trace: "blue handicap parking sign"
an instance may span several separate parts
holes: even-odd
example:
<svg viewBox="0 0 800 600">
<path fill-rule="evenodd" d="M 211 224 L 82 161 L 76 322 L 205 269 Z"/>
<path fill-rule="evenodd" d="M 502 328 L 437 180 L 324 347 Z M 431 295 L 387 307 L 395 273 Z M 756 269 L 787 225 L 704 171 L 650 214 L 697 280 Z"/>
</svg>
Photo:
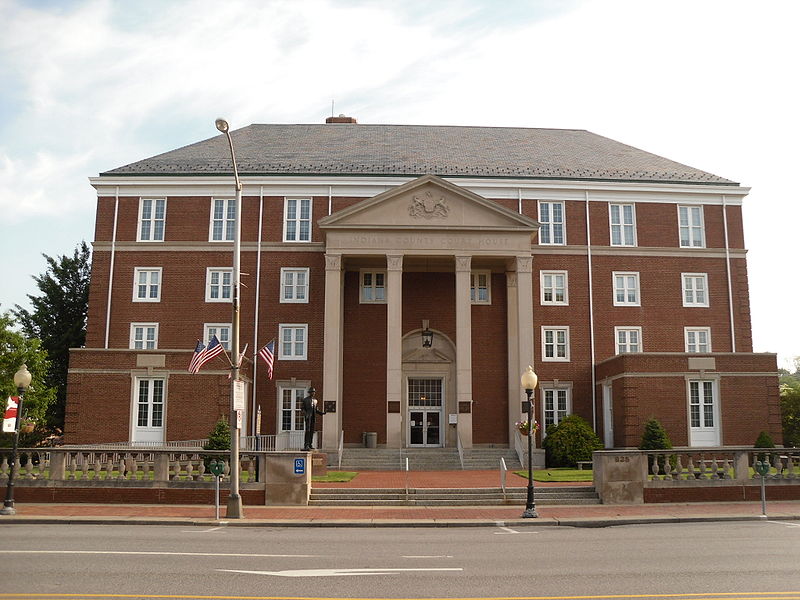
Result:
<svg viewBox="0 0 800 600">
<path fill-rule="evenodd" d="M 305 458 L 296 458 L 294 462 L 294 474 L 305 474 Z"/>
</svg>

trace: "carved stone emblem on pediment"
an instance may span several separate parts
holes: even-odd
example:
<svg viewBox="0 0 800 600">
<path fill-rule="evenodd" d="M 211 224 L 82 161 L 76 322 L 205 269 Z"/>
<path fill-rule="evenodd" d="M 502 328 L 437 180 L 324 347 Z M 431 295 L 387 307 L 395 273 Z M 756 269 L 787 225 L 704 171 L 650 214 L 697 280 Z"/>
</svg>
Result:
<svg viewBox="0 0 800 600">
<path fill-rule="evenodd" d="M 444 196 L 435 196 L 430 190 L 420 194 L 414 195 L 409 208 L 409 213 L 411 217 L 428 219 L 435 218 L 445 218 L 450 210 Z"/>
</svg>

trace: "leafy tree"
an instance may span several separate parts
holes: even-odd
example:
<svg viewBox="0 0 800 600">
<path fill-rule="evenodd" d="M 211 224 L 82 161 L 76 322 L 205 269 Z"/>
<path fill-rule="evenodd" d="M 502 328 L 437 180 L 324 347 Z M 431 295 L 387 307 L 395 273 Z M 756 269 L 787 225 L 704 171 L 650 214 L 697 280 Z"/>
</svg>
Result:
<svg viewBox="0 0 800 600">
<path fill-rule="evenodd" d="M 43 422 L 49 407 L 55 399 L 56 391 L 47 385 L 46 379 L 50 369 L 50 362 L 38 339 L 27 339 L 20 333 L 12 329 L 12 320 L 9 314 L 0 314 L 0 401 L 4 412 L 8 397 L 18 395 L 13 380 L 14 375 L 24 363 L 32 376 L 32 382 L 24 397 L 23 404 L 23 415 L 31 418 L 39 424 Z M 34 444 L 47 433 L 38 427 L 34 433 L 21 435 L 20 444 L 24 446 Z M 11 446 L 12 436 L 0 434 L 0 445 Z"/>
<path fill-rule="evenodd" d="M 788 447 L 800 447 L 800 383 L 795 387 L 787 385 L 781 385 L 781 398 L 780 402 L 781 408 L 783 437 L 784 445 Z"/>
<path fill-rule="evenodd" d="M 593 451 L 603 448 L 603 444 L 588 422 L 579 416 L 574 414 L 566 417 L 557 425 L 550 425 L 547 429 L 542 445 L 545 450 L 547 465 L 554 467 L 561 466 L 576 467 L 578 461 L 586 461 L 591 460 Z"/>
<path fill-rule="evenodd" d="M 38 296 L 28 295 L 34 310 L 29 311 L 17 305 L 14 314 L 28 338 L 39 338 L 52 366 L 45 378 L 46 385 L 56 389 L 56 400 L 46 415 L 49 426 L 63 428 L 66 400 L 67 374 L 70 348 L 83 346 L 85 341 L 91 264 L 89 246 L 81 241 L 71 257 L 66 255 L 55 258 L 43 254 L 48 266 L 46 272 L 33 278 L 42 294 Z"/>
</svg>

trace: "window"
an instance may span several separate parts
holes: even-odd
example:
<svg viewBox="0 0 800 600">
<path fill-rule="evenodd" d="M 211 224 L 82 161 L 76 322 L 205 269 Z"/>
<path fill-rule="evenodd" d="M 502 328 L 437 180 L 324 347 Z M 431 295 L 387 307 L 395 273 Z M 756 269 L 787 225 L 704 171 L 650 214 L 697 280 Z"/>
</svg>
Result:
<svg viewBox="0 0 800 600">
<path fill-rule="evenodd" d="M 154 199 L 140 198 L 139 219 L 139 225 L 137 233 L 137 241 L 145 242 L 148 241 L 164 241 L 165 217 L 166 198 Z"/>
<path fill-rule="evenodd" d="M 302 406 L 302 401 L 305 395 L 306 387 L 282 387 L 280 392 L 281 398 L 280 421 L 280 431 L 303 431 L 305 428 L 305 424 Z"/>
<path fill-rule="evenodd" d="M 287 360 L 306 360 L 307 356 L 307 330 L 308 326 L 304 324 L 281 324 L 279 328 L 280 330 L 280 347 L 279 358 Z"/>
<path fill-rule="evenodd" d="M 613 304 L 616 306 L 640 306 L 639 276 L 639 272 L 613 272 L 614 292 L 614 300 Z"/>
<path fill-rule="evenodd" d="M 713 381 L 701 380 L 689 380 L 690 402 L 690 419 L 692 428 L 710 428 L 714 427 L 714 406 Z"/>
<path fill-rule="evenodd" d="M 539 201 L 539 220 L 540 224 L 539 235 L 539 243 L 550 245 L 565 245 L 564 202 L 549 202 Z"/>
<path fill-rule="evenodd" d="M 636 246 L 635 216 L 634 204 L 610 204 L 610 240 L 612 246 Z"/>
<path fill-rule="evenodd" d="M 540 271 L 541 304 L 554 305 L 568 305 L 567 280 L 567 271 Z"/>
<path fill-rule="evenodd" d="M 236 203 L 235 199 L 212 199 L 211 210 L 210 235 L 210 241 L 233 241 L 236 213 Z"/>
<path fill-rule="evenodd" d="M 570 360 L 569 355 L 569 327 L 552 327 L 542 326 L 542 361 L 554 361 L 567 362 Z"/>
<path fill-rule="evenodd" d="M 285 205 L 284 236 L 284 241 L 289 242 L 307 242 L 311 240 L 311 198 L 285 198 Z"/>
<path fill-rule="evenodd" d="M 707 288 L 707 274 L 703 273 L 682 273 L 683 306 L 688 307 L 709 307 L 709 302 Z"/>
<path fill-rule="evenodd" d="M 360 274 L 361 279 L 360 286 L 361 290 L 360 299 L 361 303 L 386 303 L 385 286 L 385 281 L 386 271 L 362 271 Z"/>
<path fill-rule="evenodd" d="M 491 271 L 475 271 L 471 273 L 470 290 L 470 299 L 472 304 L 491 304 Z"/>
<path fill-rule="evenodd" d="M 205 301 L 208 302 L 230 302 L 232 298 L 232 269 L 227 268 L 207 267 Z"/>
<path fill-rule="evenodd" d="M 158 345 L 158 335 L 159 323 L 132 323 L 130 329 L 130 339 L 129 348 L 139 350 L 150 350 L 157 349 Z"/>
<path fill-rule="evenodd" d="M 133 298 L 133 302 L 160 302 L 160 285 L 162 269 L 157 267 L 136 267 L 134 271 Z"/>
<path fill-rule="evenodd" d="M 136 414 L 136 422 L 138 428 L 159 428 L 163 427 L 164 415 L 164 392 L 165 380 L 161 378 L 138 378 L 137 383 Z"/>
<path fill-rule="evenodd" d="M 679 206 L 679 234 L 681 247 L 705 247 L 703 210 L 703 206 Z"/>
<path fill-rule="evenodd" d="M 543 417 L 543 432 L 546 433 L 546 430 L 549 425 L 560 423 L 564 418 L 570 414 L 571 408 L 570 388 L 558 387 L 543 385 L 541 389 Z"/>
<path fill-rule="evenodd" d="M 688 353 L 706 353 L 711 352 L 711 331 L 709 327 L 695 328 L 685 327 L 685 351 Z"/>
<path fill-rule="evenodd" d="M 206 323 L 204 326 L 204 342 L 206 345 L 215 334 L 221 345 L 226 351 L 230 351 L 231 333 L 231 323 Z"/>
<path fill-rule="evenodd" d="M 641 327 L 615 327 L 616 347 L 617 354 L 642 352 L 641 335 Z"/>
<path fill-rule="evenodd" d="M 281 283 L 280 302 L 285 303 L 308 303 L 309 273 L 309 268 L 281 268 Z"/>
</svg>

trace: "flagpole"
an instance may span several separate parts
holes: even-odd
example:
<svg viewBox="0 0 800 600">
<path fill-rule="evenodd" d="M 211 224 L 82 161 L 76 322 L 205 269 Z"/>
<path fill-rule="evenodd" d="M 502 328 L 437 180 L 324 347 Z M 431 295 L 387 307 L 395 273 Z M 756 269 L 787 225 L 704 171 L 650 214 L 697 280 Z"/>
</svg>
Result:
<svg viewBox="0 0 800 600">
<path fill-rule="evenodd" d="M 241 257 L 241 229 L 242 185 L 239 178 L 234 149 L 228 123 L 220 118 L 215 121 L 216 128 L 226 136 L 230 150 L 236 187 L 235 205 L 232 296 L 232 335 L 231 368 L 231 443 L 230 472 L 231 480 L 227 506 L 226 518 L 243 518 L 242 500 L 239 490 L 240 469 L 239 458 L 240 431 L 236 401 L 236 391 L 239 384 L 240 299 Z"/>
</svg>

